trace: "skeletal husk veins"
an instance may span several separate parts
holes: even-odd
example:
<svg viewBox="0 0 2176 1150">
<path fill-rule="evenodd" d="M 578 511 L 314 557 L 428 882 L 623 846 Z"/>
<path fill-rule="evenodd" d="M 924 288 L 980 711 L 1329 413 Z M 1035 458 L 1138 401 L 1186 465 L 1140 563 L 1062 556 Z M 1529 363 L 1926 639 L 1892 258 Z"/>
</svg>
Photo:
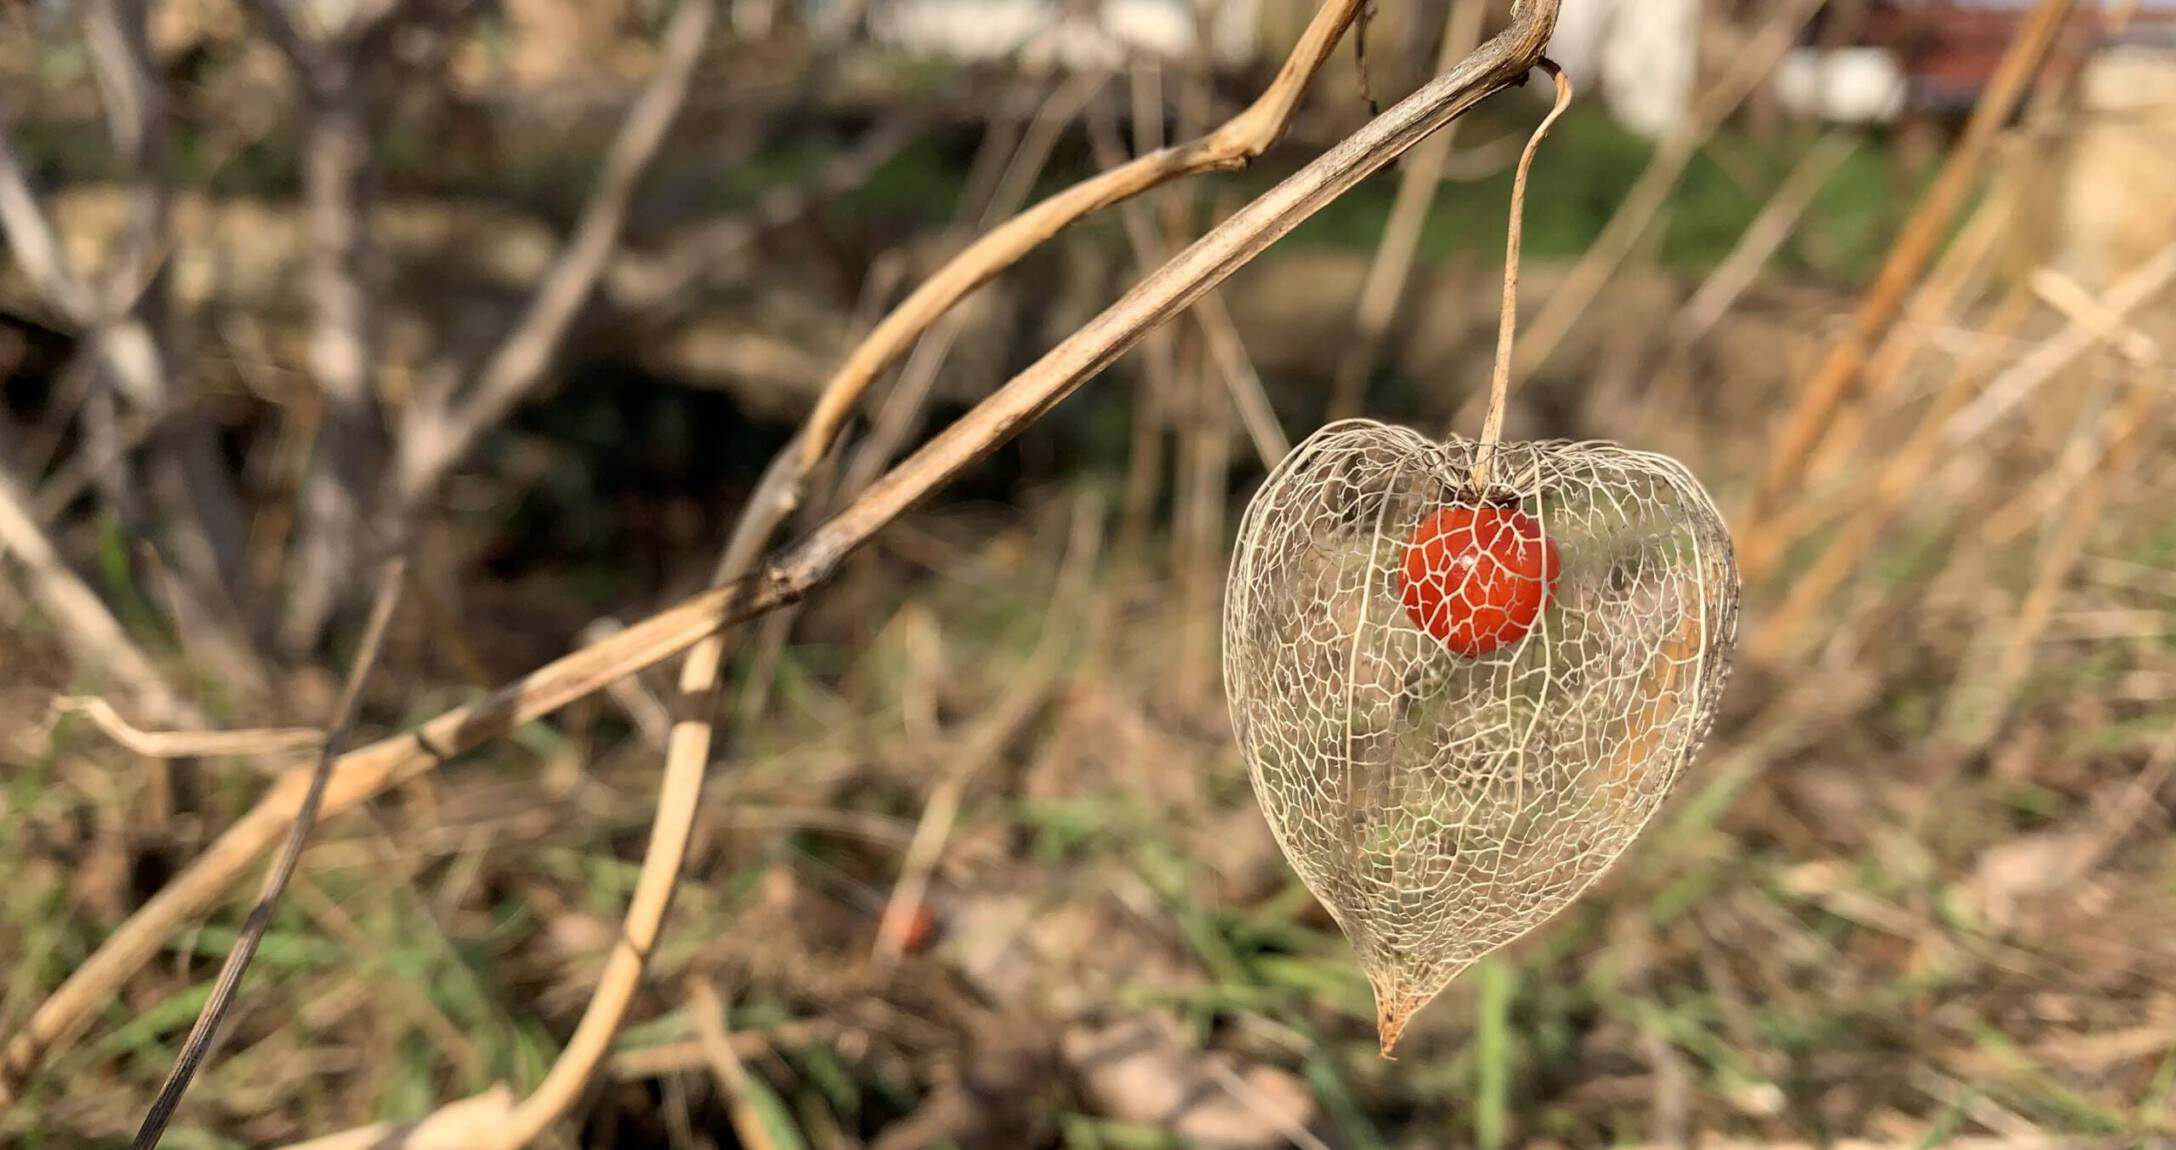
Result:
<svg viewBox="0 0 2176 1150">
<path fill-rule="evenodd" d="M 1225 674 L 1235 729 L 1266 817 L 1293 867 L 1351 940 L 1374 989 L 1386 1054 L 1414 1013 L 1473 962 L 1531 930 L 1568 905 L 1620 856 L 1661 803 L 1711 725 L 1735 635 L 1739 584 L 1728 533 L 1706 492 L 1676 461 L 1606 443 L 1500 443 L 1489 460 L 1487 486 L 1475 486 L 1476 443 L 1459 438 L 1438 444 L 1407 430 L 1356 419 L 1326 426 L 1286 457 L 1254 498 L 1243 521 L 1224 608 Z M 1521 595 L 1516 640 L 1490 649 L 1425 626 L 1406 594 L 1407 556 L 1431 516 L 1486 504 L 1548 542 L 1549 564 L 1523 568 L 1552 578 L 1544 594 Z M 1436 593 L 1472 596 L 1454 573 Z"/>
</svg>

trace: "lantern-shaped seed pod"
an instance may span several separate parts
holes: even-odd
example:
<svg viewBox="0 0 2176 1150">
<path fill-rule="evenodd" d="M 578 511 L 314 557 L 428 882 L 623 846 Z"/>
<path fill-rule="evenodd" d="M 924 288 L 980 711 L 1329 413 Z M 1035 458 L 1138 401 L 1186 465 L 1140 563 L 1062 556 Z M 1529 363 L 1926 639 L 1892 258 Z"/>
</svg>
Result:
<svg viewBox="0 0 2176 1150">
<path fill-rule="evenodd" d="M 1618 858 L 1655 811 L 1711 726 L 1735 634 L 1739 584 L 1728 533 L 1706 492 L 1676 461 L 1603 443 L 1502 443 L 1482 467 L 1495 482 L 1476 488 L 1476 442 L 1433 443 L 1410 431 L 1362 420 L 1329 425 L 1299 446 L 1273 472 L 1246 512 L 1230 577 L 1224 623 L 1225 672 L 1234 726 L 1269 824 L 1297 873 L 1340 923 L 1373 984 L 1386 1054 L 1414 1013 L 1475 960 L 1526 933 L 1568 905 Z"/>
</svg>

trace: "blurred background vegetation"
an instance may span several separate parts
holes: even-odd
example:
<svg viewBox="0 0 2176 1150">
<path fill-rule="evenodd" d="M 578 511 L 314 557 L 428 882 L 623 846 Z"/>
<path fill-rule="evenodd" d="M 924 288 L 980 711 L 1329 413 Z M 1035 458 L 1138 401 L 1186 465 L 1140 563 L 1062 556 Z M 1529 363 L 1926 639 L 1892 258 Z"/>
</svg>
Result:
<svg viewBox="0 0 2176 1150">
<path fill-rule="evenodd" d="M 1244 362 L 1218 353 L 1218 324 L 1189 314 L 881 536 L 795 612 L 742 629 L 695 841 L 664 940 L 602 1079 L 552 1137 L 562 1147 L 1213 1147 L 2133 1145 L 2176 1136 L 2176 523 L 2168 341 L 2176 336 L 2176 43 L 2164 5 L 2079 4 L 2016 117 L 2005 117 L 1939 249 L 1787 482 L 1756 498 L 1812 382 L 1919 208 L 2027 7 L 1724 1 L 1604 8 L 1585 97 L 1540 155 L 1527 214 L 1527 320 L 1563 334 L 1513 391 L 1509 435 L 1609 439 L 1678 455 L 1718 494 L 1746 551 L 1748 620 L 1722 724 L 1645 841 L 1574 910 L 1465 978 L 1417 1020 L 1395 1062 L 1376 1057 L 1368 990 L 1339 935 L 1275 851 L 1231 741 L 1218 675 L 1217 611 L 1236 512 L 1266 469 L 1231 400 L 1256 385 L 1291 440 L 1325 420 L 1342 374 L 1369 416 L 1473 434 L 1492 356 L 1510 164 L 1544 106 L 1537 91 L 1505 93 L 1459 124 L 1382 330 L 1355 314 L 1413 156 L 1327 208 L 1220 290 Z M 37 0 L 0 9 L 0 128 L 18 188 L 0 279 L 0 769 L 0 1042 L 296 757 L 144 757 L 59 700 L 100 694 L 145 729 L 322 724 L 361 625 L 379 511 L 312 494 L 315 484 L 394 475 L 415 420 L 536 323 L 534 296 L 593 218 L 641 92 L 672 65 L 666 0 L 314 1 L 284 7 L 317 52 L 378 20 L 336 84 L 293 68 L 255 6 L 220 0 Z M 1260 92 L 1314 4 L 994 1 L 726 2 L 583 290 L 506 407 L 402 511 L 415 582 L 363 711 L 365 737 L 423 720 L 703 587 L 742 504 L 860 333 L 984 225 L 1136 151 L 1216 124 Z M 165 1145 L 273 1147 L 540 1079 L 588 1000 L 643 855 L 671 689 L 668 663 L 319 827 L 219 1047 Z M 246 883 L 141 968 L 0 1107 L 0 1147 L 120 1147 L 166 1071 L 250 902 Z M 933 429 L 990 392 L 1139 278 L 1143 256 L 1117 210 L 1074 226 L 973 296 L 879 384 L 870 412 L 925 376 L 904 427 Z M 1365 37 L 1319 77 L 1285 141 L 1248 169 L 1179 182 L 1129 207 L 1155 246 L 1172 251 L 1421 83 L 1469 0 L 1377 0 Z M 872 959 L 876 928 L 919 827 L 957 803 L 904 954 Z M 695 979 L 721 994 L 746 1078 L 715 1077 L 684 989 Z M 151 335 L 162 369 L 148 398 L 92 346 L 127 322 Z M 1875 117 L 1792 98 L 1791 73 L 1846 90 L 1874 59 Z M 124 675 L 62 585 L 87 588 L 148 665 Z M 58 298 L 21 221 L 42 215 L 90 303 Z M 1612 78 L 1684 76 L 1660 123 L 1635 122 Z M 343 282 L 368 312 L 343 326 Z"/>
</svg>

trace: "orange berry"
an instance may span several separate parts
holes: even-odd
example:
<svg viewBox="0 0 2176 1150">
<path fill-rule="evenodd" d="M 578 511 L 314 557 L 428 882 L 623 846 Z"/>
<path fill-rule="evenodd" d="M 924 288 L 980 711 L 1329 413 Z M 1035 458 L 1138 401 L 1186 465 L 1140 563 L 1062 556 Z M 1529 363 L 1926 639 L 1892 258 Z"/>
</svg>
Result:
<svg viewBox="0 0 2176 1150">
<path fill-rule="evenodd" d="M 1562 566 L 1557 543 L 1544 537 L 1540 522 L 1519 508 L 1491 503 L 1456 503 L 1423 518 L 1409 540 L 1400 570 L 1401 599 L 1415 625 L 1462 657 L 1478 658 L 1525 638 L 1555 593 Z"/>
</svg>

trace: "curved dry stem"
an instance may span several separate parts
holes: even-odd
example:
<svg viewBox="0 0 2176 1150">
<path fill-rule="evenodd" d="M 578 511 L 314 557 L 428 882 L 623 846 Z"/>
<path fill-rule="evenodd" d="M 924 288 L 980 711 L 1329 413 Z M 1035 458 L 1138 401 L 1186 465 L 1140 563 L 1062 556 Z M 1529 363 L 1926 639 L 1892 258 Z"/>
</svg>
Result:
<svg viewBox="0 0 2176 1150">
<path fill-rule="evenodd" d="M 1194 140 L 1154 151 L 1075 185 L 989 231 L 943 267 L 884 318 L 830 379 L 807 423 L 801 443 L 803 469 L 810 469 L 822 458 L 871 382 L 960 300 L 1074 222 L 1175 179 L 1206 172 L 1242 168 L 1281 138 L 1301 97 L 1355 17 L 1364 0 L 1326 0 L 1272 83 L 1251 106 L 1213 131 Z"/>
<path fill-rule="evenodd" d="M 1535 129 L 1518 162 L 1512 187 L 1507 235 L 1500 323 L 1489 401 L 1472 476 L 1472 484 L 1479 492 L 1488 486 L 1490 465 L 1500 441 L 1516 338 L 1517 318 L 1517 290 L 1525 201 L 1532 163 L 1544 138 L 1569 107 L 1573 94 L 1572 84 L 1564 71 L 1554 62 L 1544 57 L 1537 65 L 1551 77 L 1556 88 L 1553 108 Z"/>
</svg>

